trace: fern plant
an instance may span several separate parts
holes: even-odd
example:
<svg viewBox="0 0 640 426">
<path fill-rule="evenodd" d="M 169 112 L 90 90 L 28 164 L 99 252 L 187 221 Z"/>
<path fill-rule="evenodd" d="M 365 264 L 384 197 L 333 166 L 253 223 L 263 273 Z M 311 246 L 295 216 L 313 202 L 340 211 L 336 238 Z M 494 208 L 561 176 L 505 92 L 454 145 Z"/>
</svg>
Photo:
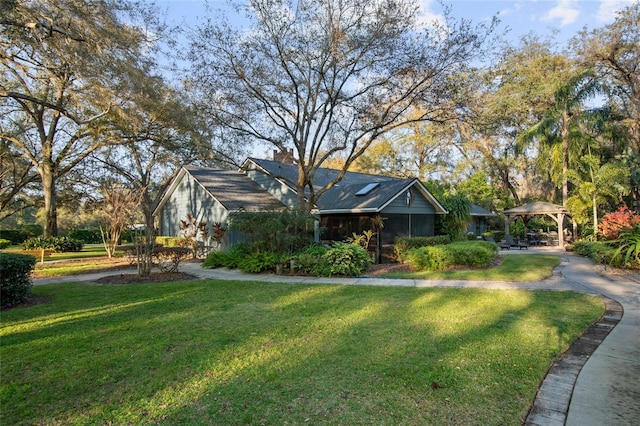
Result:
<svg viewBox="0 0 640 426">
<path fill-rule="evenodd" d="M 624 252 L 624 259 L 621 266 L 626 266 L 631 261 L 637 265 L 640 265 L 640 226 L 635 226 L 637 227 L 624 229 L 620 231 L 620 235 L 618 239 L 611 241 L 614 243 L 618 245 L 618 246 L 612 258 L 612 261 L 620 258 Z"/>
</svg>

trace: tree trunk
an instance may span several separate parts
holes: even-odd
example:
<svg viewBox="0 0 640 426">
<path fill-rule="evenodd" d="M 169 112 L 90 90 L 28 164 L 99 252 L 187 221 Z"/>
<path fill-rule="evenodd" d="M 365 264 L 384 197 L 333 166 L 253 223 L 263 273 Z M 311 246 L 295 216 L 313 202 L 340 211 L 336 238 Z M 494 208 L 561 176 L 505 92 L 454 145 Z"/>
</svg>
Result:
<svg viewBox="0 0 640 426">
<path fill-rule="evenodd" d="M 57 220 L 57 207 L 56 196 L 55 179 L 53 167 L 50 163 L 45 163 L 40 169 L 44 200 L 44 204 L 45 214 L 43 228 L 43 237 L 50 237 L 58 235 Z"/>
<path fill-rule="evenodd" d="M 296 195 L 297 199 L 297 203 L 296 207 L 298 211 L 308 213 L 311 209 L 311 203 L 306 201 L 305 194 L 306 181 L 307 175 L 301 161 L 298 164 L 298 172 L 296 184 L 296 189 L 297 193 Z"/>
<path fill-rule="evenodd" d="M 151 205 L 148 194 L 143 195 L 143 210 L 145 221 L 144 241 L 141 242 L 143 251 L 142 256 L 139 256 L 138 267 L 138 274 L 143 277 L 147 277 L 150 276 L 153 263 L 153 252 L 155 248 L 155 234 L 154 221 L 151 208 Z"/>
<path fill-rule="evenodd" d="M 568 158 L 569 136 L 569 130 L 571 118 L 570 114 L 565 113 L 563 118 L 562 125 L 561 135 L 562 141 L 562 204 L 565 208 L 568 198 Z"/>
<path fill-rule="evenodd" d="M 594 237 L 596 237 L 598 232 L 598 217 L 597 200 L 596 193 L 594 192 L 592 201 L 593 203 L 593 233 Z"/>
</svg>

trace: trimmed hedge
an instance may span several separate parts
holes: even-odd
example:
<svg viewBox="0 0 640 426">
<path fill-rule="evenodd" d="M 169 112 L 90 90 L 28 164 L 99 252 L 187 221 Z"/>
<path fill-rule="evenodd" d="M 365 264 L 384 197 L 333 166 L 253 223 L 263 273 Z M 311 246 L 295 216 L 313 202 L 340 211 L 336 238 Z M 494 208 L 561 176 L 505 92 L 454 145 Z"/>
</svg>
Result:
<svg viewBox="0 0 640 426">
<path fill-rule="evenodd" d="M 82 251 L 83 245 L 81 241 L 72 239 L 67 237 L 50 237 L 48 238 L 40 237 L 29 239 L 22 244 L 22 250 L 46 249 L 50 249 L 57 253 L 70 252 L 78 252 Z"/>
<path fill-rule="evenodd" d="M 489 266 L 493 261 L 497 255 L 498 249 L 497 245 L 493 243 L 485 241 L 464 241 L 453 243 L 447 246 L 454 256 L 454 264 L 458 265 L 481 268 Z"/>
<path fill-rule="evenodd" d="M 606 243 L 595 241 L 576 241 L 573 245 L 573 249 L 574 253 L 583 256 L 590 258 L 597 263 L 610 263 L 614 253 L 616 250 Z"/>
<path fill-rule="evenodd" d="M 450 267 L 454 264 L 454 257 L 452 252 L 444 245 L 440 245 L 436 246 L 428 246 L 411 249 L 406 256 L 406 260 L 412 268 L 417 271 L 437 271 L 446 269 Z"/>
<path fill-rule="evenodd" d="M 0 307 L 10 307 L 23 301 L 31 295 L 32 284 L 29 277 L 35 266 L 36 260 L 33 256 L 9 253 L 0 253 Z"/>
<path fill-rule="evenodd" d="M 0 229 L 0 238 L 10 240 L 12 244 L 16 245 L 21 244 L 28 239 L 42 235 L 43 230 L 41 226 L 37 225 L 28 225 L 22 227 L 18 229 Z"/>
<path fill-rule="evenodd" d="M 407 254 L 407 262 L 414 270 L 421 271 L 441 271 L 456 266 L 464 266 L 480 268 L 489 266 L 497 255 L 497 245 L 484 241 L 461 241 L 445 245 L 429 246 L 412 249 Z"/>
<path fill-rule="evenodd" d="M 166 236 L 156 236 L 155 239 L 156 244 L 160 244 L 165 247 L 184 247 L 187 241 L 186 237 Z"/>
<path fill-rule="evenodd" d="M 4 249 L 9 247 L 11 245 L 11 241 L 6 239 L 0 239 L 0 249 Z"/>
<path fill-rule="evenodd" d="M 403 262 L 406 258 L 407 254 L 410 250 L 422 247 L 429 246 L 442 245 L 451 243 L 451 238 L 447 235 L 438 235 L 440 236 L 417 237 L 397 237 L 394 241 L 394 250 L 398 261 Z"/>
<path fill-rule="evenodd" d="M 70 230 L 67 236 L 71 239 L 80 241 L 85 244 L 98 244 L 102 243 L 102 235 L 99 229 L 95 228 L 93 229 L 78 229 Z"/>
</svg>

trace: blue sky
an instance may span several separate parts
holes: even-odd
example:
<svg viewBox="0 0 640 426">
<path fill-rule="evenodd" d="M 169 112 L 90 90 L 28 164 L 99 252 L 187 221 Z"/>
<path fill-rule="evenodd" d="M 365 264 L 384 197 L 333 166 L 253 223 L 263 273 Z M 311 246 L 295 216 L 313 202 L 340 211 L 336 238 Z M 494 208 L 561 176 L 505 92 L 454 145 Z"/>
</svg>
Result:
<svg viewBox="0 0 640 426">
<path fill-rule="evenodd" d="M 501 21 L 500 29 L 509 29 L 509 37 L 516 40 L 527 33 L 535 33 L 544 36 L 557 31 L 555 38 L 562 44 L 585 27 L 592 29 L 598 28 L 612 22 L 615 17 L 615 12 L 637 0 L 522 0 L 518 1 L 500 0 L 451 0 L 444 3 L 451 6 L 453 17 L 469 19 L 478 22 L 491 19 L 496 14 Z M 195 23 L 206 15 L 205 8 L 206 0 L 156 0 L 161 9 L 166 10 L 168 19 L 173 22 Z M 441 7 L 437 0 L 415 0 L 422 12 L 422 18 L 426 21 L 441 19 Z M 208 0 L 214 8 L 225 4 L 224 0 Z"/>
</svg>

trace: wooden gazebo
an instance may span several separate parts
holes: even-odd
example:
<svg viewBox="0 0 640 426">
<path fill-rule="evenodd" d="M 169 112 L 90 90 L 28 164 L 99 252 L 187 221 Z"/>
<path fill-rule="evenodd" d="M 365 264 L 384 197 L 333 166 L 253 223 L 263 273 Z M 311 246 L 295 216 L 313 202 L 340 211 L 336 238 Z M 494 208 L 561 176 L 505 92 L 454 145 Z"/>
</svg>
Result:
<svg viewBox="0 0 640 426">
<path fill-rule="evenodd" d="M 537 201 L 509 209 L 504 210 L 505 218 L 505 232 L 508 236 L 511 222 L 515 221 L 519 217 L 523 220 L 525 228 L 525 234 L 527 233 L 528 223 L 533 216 L 540 215 L 546 215 L 554 219 L 557 223 L 558 235 L 558 242 L 559 246 L 564 246 L 564 219 L 569 215 L 565 208 L 562 206 L 546 202 Z M 577 228 L 576 223 L 572 218 L 574 236 Z"/>
</svg>

